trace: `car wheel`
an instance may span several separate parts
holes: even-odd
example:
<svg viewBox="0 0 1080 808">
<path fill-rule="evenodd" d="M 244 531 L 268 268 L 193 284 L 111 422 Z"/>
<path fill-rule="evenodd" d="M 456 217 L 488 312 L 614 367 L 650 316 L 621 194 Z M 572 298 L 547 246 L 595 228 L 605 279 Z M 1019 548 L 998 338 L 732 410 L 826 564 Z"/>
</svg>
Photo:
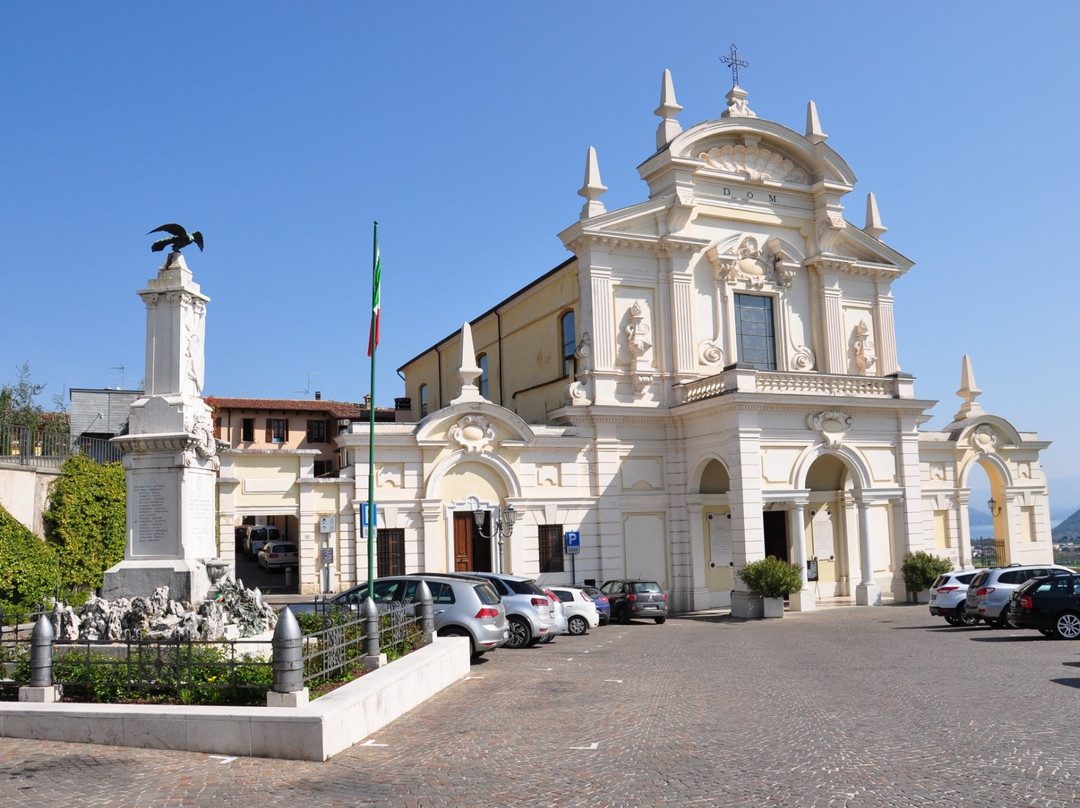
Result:
<svg viewBox="0 0 1080 808">
<path fill-rule="evenodd" d="M 1058 616 L 1055 622 L 1055 631 L 1058 636 L 1064 639 L 1073 640 L 1080 639 L 1080 616 L 1072 612 L 1067 612 Z"/>
<path fill-rule="evenodd" d="M 664 624 L 666 620 L 666 617 L 658 617 L 654 618 L 656 624 Z"/>
<path fill-rule="evenodd" d="M 574 615 L 569 618 L 568 623 L 568 632 L 572 635 L 582 635 L 588 632 L 588 622 L 581 615 Z"/>
<path fill-rule="evenodd" d="M 965 624 L 962 618 L 954 614 L 948 614 L 943 617 L 947 623 L 952 626 L 959 626 Z"/>
<path fill-rule="evenodd" d="M 527 623 L 519 617 L 512 617 L 508 619 L 509 636 L 506 646 L 510 648 L 522 648 L 529 644 L 531 639 L 531 632 Z"/>
<path fill-rule="evenodd" d="M 622 624 L 628 624 L 630 621 L 630 617 L 629 610 L 625 606 L 619 610 L 619 622 Z"/>
</svg>

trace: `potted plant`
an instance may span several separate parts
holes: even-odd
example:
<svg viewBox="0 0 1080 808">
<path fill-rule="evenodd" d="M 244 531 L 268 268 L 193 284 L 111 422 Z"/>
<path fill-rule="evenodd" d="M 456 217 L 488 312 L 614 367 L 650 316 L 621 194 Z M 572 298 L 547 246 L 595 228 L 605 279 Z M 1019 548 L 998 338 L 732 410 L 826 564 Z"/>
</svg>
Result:
<svg viewBox="0 0 1080 808">
<path fill-rule="evenodd" d="M 932 555 L 923 551 L 912 552 L 905 555 L 901 570 L 910 602 L 929 602 L 929 589 L 934 580 L 940 575 L 950 572 L 954 566 L 949 560 Z"/>
<path fill-rule="evenodd" d="M 738 572 L 738 576 L 747 586 L 752 595 L 763 598 L 764 617 L 783 617 L 783 601 L 792 593 L 802 589 L 802 575 L 800 566 L 777 558 L 773 555 L 766 558 L 751 562 Z"/>
</svg>

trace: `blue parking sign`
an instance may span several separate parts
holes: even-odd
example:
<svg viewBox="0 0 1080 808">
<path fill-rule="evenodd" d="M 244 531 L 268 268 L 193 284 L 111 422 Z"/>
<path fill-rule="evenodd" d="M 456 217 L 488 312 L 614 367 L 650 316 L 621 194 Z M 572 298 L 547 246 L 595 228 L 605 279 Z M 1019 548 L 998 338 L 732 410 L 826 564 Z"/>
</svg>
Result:
<svg viewBox="0 0 1080 808">
<path fill-rule="evenodd" d="M 577 531 L 569 531 L 565 533 L 565 542 L 566 552 L 569 554 L 575 554 L 580 552 L 580 533 Z"/>
</svg>

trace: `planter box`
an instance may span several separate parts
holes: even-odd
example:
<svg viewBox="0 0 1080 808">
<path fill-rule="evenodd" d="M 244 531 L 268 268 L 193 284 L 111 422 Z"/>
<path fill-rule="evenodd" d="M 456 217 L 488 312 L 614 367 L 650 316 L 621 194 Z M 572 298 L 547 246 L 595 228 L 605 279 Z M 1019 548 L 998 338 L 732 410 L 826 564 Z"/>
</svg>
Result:
<svg viewBox="0 0 1080 808">
<path fill-rule="evenodd" d="M 767 597 L 762 599 L 763 603 L 763 616 L 766 618 L 782 618 L 784 614 L 784 598 L 769 598 Z"/>
</svg>

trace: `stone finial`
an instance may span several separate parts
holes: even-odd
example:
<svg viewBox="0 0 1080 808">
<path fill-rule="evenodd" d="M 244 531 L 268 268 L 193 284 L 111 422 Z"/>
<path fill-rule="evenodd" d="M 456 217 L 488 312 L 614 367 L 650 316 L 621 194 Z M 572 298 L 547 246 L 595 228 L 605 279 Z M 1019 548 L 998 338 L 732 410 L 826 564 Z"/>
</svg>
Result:
<svg viewBox="0 0 1080 808">
<path fill-rule="evenodd" d="M 721 118 L 738 117 L 757 118 L 756 114 L 749 108 L 747 101 L 748 93 L 736 84 L 726 95 L 728 103 L 727 109 L 721 114 Z"/>
<path fill-rule="evenodd" d="M 581 211 L 581 220 L 605 213 L 606 209 L 599 199 L 607 189 L 601 181 L 595 148 L 590 146 L 588 150 L 583 187 L 577 193 L 587 200 Z"/>
<path fill-rule="evenodd" d="M 683 108 L 676 100 L 670 70 L 665 69 L 663 74 L 660 101 L 659 107 L 655 110 L 654 114 L 662 118 L 656 133 L 656 142 L 658 150 L 663 148 L 677 135 L 683 130 L 675 117 Z"/>
<path fill-rule="evenodd" d="M 863 231 L 875 239 L 879 239 L 888 229 L 882 223 L 875 196 L 872 192 L 867 195 L 866 219 L 866 223 Z"/>
<path fill-rule="evenodd" d="M 829 136 L 823 132 L 821 127 L 815 102 L 812 100 L 808 102 L 806 122 L 806 138 L 815 144 L 823 143 Z"/>
<path fill-rule="evenodd" d="M 965 354 L 962 361 L 962 371 L 961 386 L 957 394 L 964 402 L 959 411 L 954 417 L 954 421 L 959 421 L 980 416 L 986 414 L 976 400 L 982 392 L 977 386 L 974 375 L 970 356 Z"/>
<path fill-rule="evenodd" d="M 469 401 L 483 401 L 484 397 L 480 393 L 476 383 L 477 379 L 483 372 L 476 361 L 472 332 L 469 323 L 463 323 L 461 335 L 461 353 L 458 374 L 461 381 L 461 389 L 458 396 L 449 403 L 454 404 Z"/>
</svg>

